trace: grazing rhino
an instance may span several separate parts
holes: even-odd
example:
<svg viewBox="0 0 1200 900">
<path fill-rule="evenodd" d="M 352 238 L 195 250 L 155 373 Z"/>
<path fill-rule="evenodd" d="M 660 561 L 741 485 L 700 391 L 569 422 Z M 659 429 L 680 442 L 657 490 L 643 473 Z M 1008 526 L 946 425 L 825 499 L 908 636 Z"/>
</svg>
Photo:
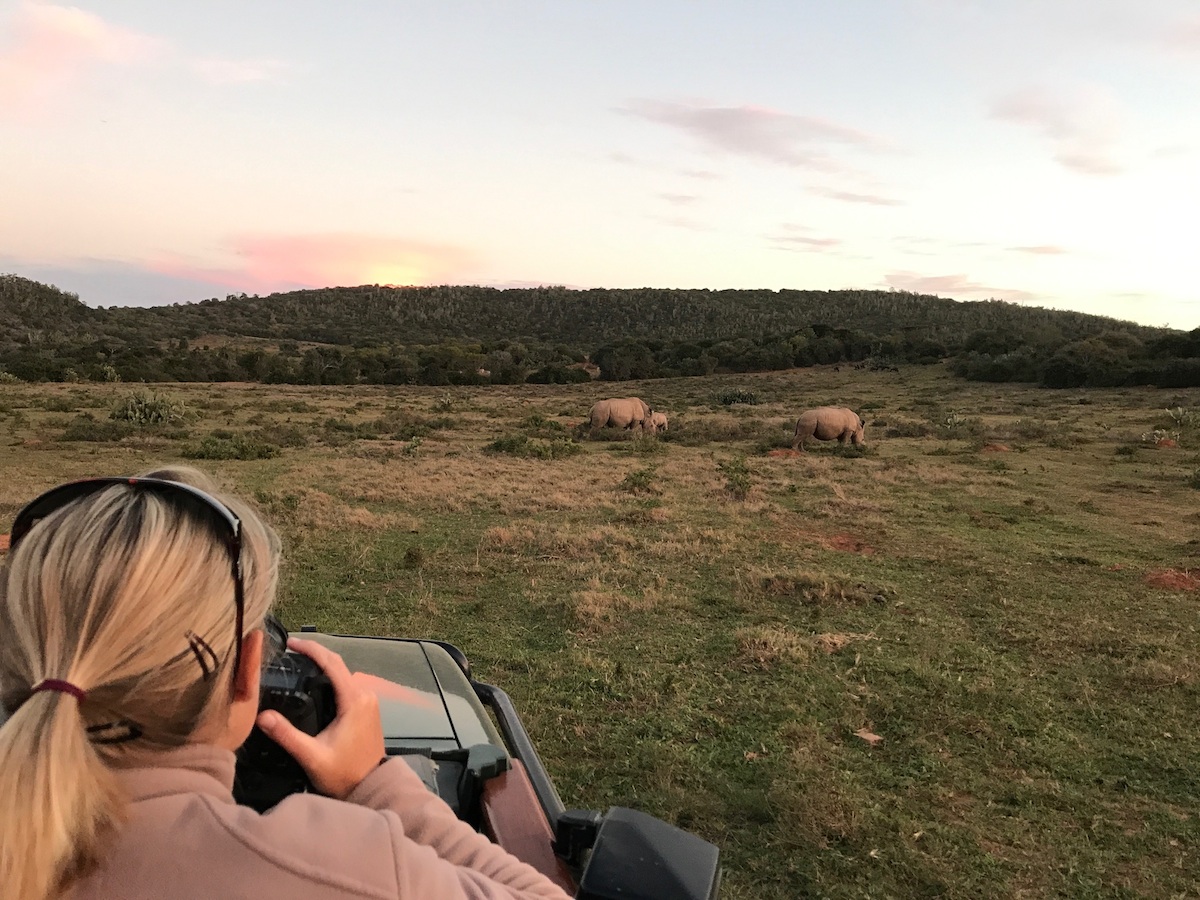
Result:
<svg viewBox="0 0 1200 900">
<path fill-rule="evenodd" d="M 636 397 L 602 400 L 593 405 L 590 412 L 590 424 L 592 429 L 606 427 L 626 429 L 640 428 L 644 430 L 654 430 L 650 422 L 653 411 L 644 401 Z"/>
<path fill-rule="evenodd" d="M 665 413 L 653 411 L 650 418 L 651 431 L 656 432 L 668 432 L 668 419 Z"/>
<path fill-rule="evenodd" d="M 796 423 L 792 448 L 803 451 L 805 441 L 809 438 L 815 438 L 822 441 L 837 440 L 843 445 L 848 438 L 854 446 L 862 446 L 864 439 L 864 422 L 853 410 L 839 407 L 819 407 L 802 413 Z"/>
</svg>

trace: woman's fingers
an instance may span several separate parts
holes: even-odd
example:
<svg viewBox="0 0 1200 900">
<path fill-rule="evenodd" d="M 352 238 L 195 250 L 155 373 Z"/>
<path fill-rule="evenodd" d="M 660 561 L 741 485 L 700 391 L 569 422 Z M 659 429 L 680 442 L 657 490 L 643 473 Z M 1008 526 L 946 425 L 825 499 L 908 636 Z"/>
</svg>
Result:
<svg viewBox="0 0 1200 900">
<path fill-rule="evenodd" d="M 317 739 L 298 729 L 281 714 L 273 710 L 260 712 L 255 723 L 270 739 L 274 741 L 293 758 L 308 772 L 311 765 L 320 752 Z"/>
<path fill-rule="evenodd" d="M 301 653 L 313 660 L 330 679 L 336 693 L 344 689 L 351 677 L 351 673 L 340 655 L 321 644 L 317 642 L 293 637 L 289 637 L 288 648 Z"/>
<path fill-rule="evenodd" d="M 276 712 L 266 711 L 259 715 L 258 725 L 301 765 L 318 791 L 330 796 L 344 798 L 378 763 L 385 753 L 378 699 L 367 677 L 351 673 L 339 655 L 316 642 L 291 638 L 289 648 L 309 656 L 326 673 L 334 687 L 337 713 L 332 723 L 314 737 L 299 731 Z"/>
</svg>

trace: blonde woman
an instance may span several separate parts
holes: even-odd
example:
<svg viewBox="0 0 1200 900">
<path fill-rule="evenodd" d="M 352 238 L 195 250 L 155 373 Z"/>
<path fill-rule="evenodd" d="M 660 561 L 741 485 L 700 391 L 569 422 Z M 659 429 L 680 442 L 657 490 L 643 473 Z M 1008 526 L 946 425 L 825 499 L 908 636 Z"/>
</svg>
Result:
<svg viewBox="0 0 1200 900">
<path fill-rule="evenodd" d="M 180 469 L 61 485 L 36 499 L 17 515 L 0 579 L 0 699 L 9 718 L 0 728 L 0 893 L 9 900 L 203 898 L 318 900 L 340 898 L 490 898 L 563 900 L 561 888 L 460 822 L 401 759 L 385 762 L 377 699 L 332 651 L 298 639 L 290 646 L 316 659 L 334 683 L 339 716 L 316 738 L 301 734 L 275 713 L 257 714 L 264 622 L 276 590 L 279 549 L 275 534 L 241 503 L 217 496 L 201 473 Z M 320 794 L 293 795 L 262 816 L 233 802 L 234 754 L 256 722 L 302 764 Z"/>
</svg>

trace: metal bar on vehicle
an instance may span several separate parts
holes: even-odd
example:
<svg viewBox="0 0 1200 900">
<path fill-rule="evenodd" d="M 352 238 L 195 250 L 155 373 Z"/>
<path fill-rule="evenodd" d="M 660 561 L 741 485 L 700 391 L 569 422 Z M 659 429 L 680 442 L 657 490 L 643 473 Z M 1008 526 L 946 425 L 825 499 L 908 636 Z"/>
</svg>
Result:
<svg viewBox="0 0 1200 900">
<path fill-rule="evenodd" d="M 472 685 L 478 698 L 493 711 L 501 732 L 512 753 L 524 766 L 535 793 L 551 827 L 555 827 L 565 808 L 510 698 L 505 691 L 493 685 L 472 681 Z"/>
</svg>

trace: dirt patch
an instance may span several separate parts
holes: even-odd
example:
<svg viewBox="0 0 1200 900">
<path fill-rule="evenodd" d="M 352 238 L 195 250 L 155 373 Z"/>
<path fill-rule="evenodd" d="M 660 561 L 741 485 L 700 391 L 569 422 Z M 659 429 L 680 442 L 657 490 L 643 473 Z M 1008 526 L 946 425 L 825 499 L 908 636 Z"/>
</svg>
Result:
<svg viewBox="0 0 1200 900">
<path fill-rule="evenodd" d="M 1164 438 L 1155 442 L 1155 447 L 1162 449 L 1177 449 L 1179 445 L 1177 441 L 1169 438 Z"/>
<path fill-rule="evenodd" d="M 1150 571 L 1145 577 L 1146 582 L 1152 586 L 1168 590 L 1187 591 L 1193 591 L 1200 590 L 1200 575 L 1194 572 L 1186 570 L 1169 569 L 1158 571 Z"/>
<path fill-rule="evenodd" d="M 4 535 L 0 535 L 0 553 L 6 552 L 9 548 L 10 536 L 6 534 Z"/>
<path fill-rule="evenodd" d="M 801 455 L 800 451 L 787 448 L 780 448 L 769 450 L 766 455 L 769 457 L 780 458 L 791 458 L 798 457 Z"/>
<path fill-rule="evenodd" d="M 999 443 L 990 443 L 980 447 L 980 452 L 1011 452 L 1010 447 Z"/>
<path fill-rule="evenodd" d="M 876 553 L 876 549 L 848 533 L 841 533 L 819 538 L 820 543 L 827 549 L 857 553 L 865 555 L 872 555 Z"/>
</svg>

